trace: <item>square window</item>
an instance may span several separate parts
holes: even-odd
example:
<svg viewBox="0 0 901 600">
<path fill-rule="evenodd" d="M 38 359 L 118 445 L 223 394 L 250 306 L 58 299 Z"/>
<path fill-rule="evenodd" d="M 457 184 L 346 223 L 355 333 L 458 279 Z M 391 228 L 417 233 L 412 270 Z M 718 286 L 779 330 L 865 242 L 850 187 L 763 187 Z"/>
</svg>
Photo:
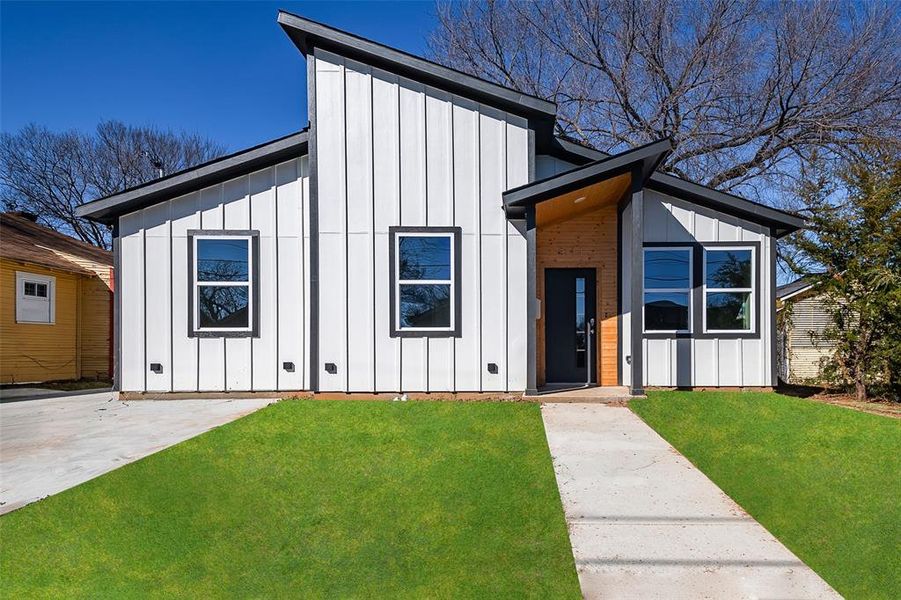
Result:
<svg viewBox="0 0 901 600">
<path fill-rule="evenodd" d="M 245 282 L 249 280 L 249 238 L 223 238 L 205 239 L 199 238 L 197 242 L 197 281 L 238 282 Z"/>
<path fill-rule="evenodd" d="M 402 280 L 451 280 L 451 236 L 447 235 L 433 236 L 423 236 L 401 235 L 398 239 L 398 259 L 399 277 Z"/>
<path fill-rule="evenodd" d="M 247 328 L 249 324 L 249 295 L 247 286 L 228 286 L 202 285 L 199 288 L 199 328 Z"/>
<path fill-rule="evenodd" d="M 689 316 L 690 294 L 687 290 L 683 292 L 645 292 L 644 302 L 645 306 L 645 327 L 647 331 L 687 331 L 689 327 Z"/>
<path fill-rule="evenodd" d="M 672 248 L 647 248 L 644 252 L 644 332 L 691 332 L 692 249 L 687 247 L 674 247 Z"/>
<path fill-rule="evenodd" d="M 710 288 L 750 288 L 752 273 L 752 251 L 748 248 L 738 250 L 706 250 L 706 267 L 705 271 L 706 285 Z"/>
<path fill-rule="evenodd" d="M 754 248 L 719 248 L 704 248 L 704 332 L 752 332 L 754 328 L 755 258 Z"/>
<path fill-rule="evenodd" d="M 713 292 L 707 294 L 706 311 L 706 323 L 708 329 L 728 331 L 735 330 L 740 331 L 751 330 L 751 292 Z"/>
<path fill-rule="evenodd" d="M 690 287 L 691 275 L 691 251 L 685 247 L 677 249 L 651 249 L 645 250 L 645 289 L 685 289 Z"/>
<path fill-rule="evenodd" d="M 447 328 L 451 327 L 450 295 L 452 286 L 448 284 L 440 284 L 422 285 L 400 284 L 400 328 Z"/>
<path fill-rule="evenodd" d="M 459 308 L 460 296 L 459 275 L 460 229 L 452 227 L 391 227 L 391 264 L 390 264 L 393 298 L 391 321 L 391 335 L 407 337 L 452 336 L 459 335 Z"/>
</svg>

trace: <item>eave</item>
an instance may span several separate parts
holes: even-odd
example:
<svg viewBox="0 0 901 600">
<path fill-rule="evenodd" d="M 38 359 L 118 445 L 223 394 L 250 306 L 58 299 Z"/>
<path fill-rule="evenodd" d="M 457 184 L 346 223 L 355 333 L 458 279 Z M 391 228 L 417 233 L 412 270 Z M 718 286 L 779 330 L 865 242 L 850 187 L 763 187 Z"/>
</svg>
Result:
<svg viewBox="0 0 901 600">
<path fill-rule="evenodd" d="M 279 11 L 278 22 L 300 52 L 307 56 L 317 47 L 458 95 L 528 118 L 538 118 L 552 123 L 556 115 L 556 104 L 540 98 L 467 74 L 355 35 L 284 11 Z"/>
<path fill-rule="evenodd" d="M 76 215 L 110 225 L 121 215 L 173 198 L 294 158 L 298 158 L 307 152 L 308 133 L 306 129 L 299 132 L 192 167 L 103 198 L 83 204 L 76 209 Z"/>
</svg>

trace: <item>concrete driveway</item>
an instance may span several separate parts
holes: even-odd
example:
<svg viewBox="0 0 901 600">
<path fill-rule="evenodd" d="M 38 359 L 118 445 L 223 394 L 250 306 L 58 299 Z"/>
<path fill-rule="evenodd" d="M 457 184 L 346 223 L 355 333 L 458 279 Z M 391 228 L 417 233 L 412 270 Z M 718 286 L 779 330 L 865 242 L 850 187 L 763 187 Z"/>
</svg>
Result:
<svg viewBox="0 0 901 600">
<path fill-rule="evenodd" d="M 185 400 L 120 402 L 109 392 L 25 400 L 0 404 L 0 515 L 42 498 L 59 492 L 262 408 L 275 400 Z"/>
<path fill-rule="evenodd" d="M 544 404 L 542 413 L 568 526 L 583 595 L 587 598 L 782 598 L 805 599 L 840 598 L 834 590 L 628 408 L 594 404 Z"/>
</svg>

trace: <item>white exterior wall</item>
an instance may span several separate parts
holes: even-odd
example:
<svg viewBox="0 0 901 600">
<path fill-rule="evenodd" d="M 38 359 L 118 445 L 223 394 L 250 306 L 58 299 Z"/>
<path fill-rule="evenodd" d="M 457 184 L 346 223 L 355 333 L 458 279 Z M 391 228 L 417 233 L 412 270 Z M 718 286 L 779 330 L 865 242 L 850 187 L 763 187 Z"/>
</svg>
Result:
<svg viewBox="0 0 901 600">
<path fill-rule="evenodd" d="M 645 242 L 756 242 L 760 243 L 757 261 L 759 287 L 755 290 L 759 307 L 756 319 L 756 330 L 760 332 L 759 337 L 738 339 L 715 338 L 643 339 L 643 385 L 664 387 L 689 386 L 771 386 L 772 360 L 771 346 L 775 339 L 770 317 L 773 310 L 771 288 L 771 252 L 769 232 L 766 227 L 710 210 L 645 188 L 643 221 Z M 632 380 L 631 367 L 625 359 L 631 352 L 631 214 L 628 207 L 622 217 L 622 316 L 621 359 L 624 385 L 630 385 Z M 693 323 L 693 330 L 696 335 L 702 331 L 702 323 Z"/>
<path fill-rule="evenodd" d="M 309 250 L 307 157 L 301 157 L 122 216 L 119 222 L 121 279 L 117 292 L 121 299 L 121 390 L 145 392 L 244 391 L 308 390 L 309 291 L 307 258 Z M 251 229 L 259 231 L 259 338 L 196 338 L 188 336 L 188 229 Z M 161 374 L 151 372 L 149 363 L 160 363 L 163 369 Z M 294 362 L 294 373 L 282 369 L 282 362 Z"/>
<path fill-rule="evenodd" d="M 315 111 L 318 225 L 319 229 L 318 390 L 342 392 L 427 392 L 524 390 L 526 386 L 526 242 L 522 231 L 506 220 L 502 207 L 502 191 L 529 182 L 529 135 L 527 121 L 316 48 L 315 55 Z M 461 336 L 457 338 L 390 338 L 389 226 L 411 226 L 458 226 L 462 228 L 461 295 Z M 498 373 L 488 373 L 487 363 L 497 363 Z M 327 373 L 325 363 L 335 363 L 336 373 Z"/>
</svg>

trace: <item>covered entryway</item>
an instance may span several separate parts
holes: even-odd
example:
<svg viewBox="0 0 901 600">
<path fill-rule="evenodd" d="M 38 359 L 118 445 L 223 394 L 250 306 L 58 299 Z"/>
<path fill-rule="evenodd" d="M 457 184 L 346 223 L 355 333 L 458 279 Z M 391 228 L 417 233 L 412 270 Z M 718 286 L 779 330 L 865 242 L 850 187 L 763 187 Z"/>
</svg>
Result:
<svg viewBox="0 0 901 600">
<path fill-rule="evenodd" d="M 641 196 L 645 181 L 672 149 L 671 141 L 663 140 L 588 164 L 505 192 L 504 201 L 508 219 L 526 219 L 528 271 L 529 315 L 529 373 L 527 395 L 578 387 L 622 385 L 620 354 L 629 355 L 633 368 L 640 368 L 640 358 L 635 348 L 621 349 L 619 297 L 622 283 L 623 253 L 620 242 L 620 216 L 624 208 Z M 632 388 L 633 393 L 642 393 L 640 383 Z M 630 289 L 629 293 L 641 294 L 641 290 Z"/>
</svg>

